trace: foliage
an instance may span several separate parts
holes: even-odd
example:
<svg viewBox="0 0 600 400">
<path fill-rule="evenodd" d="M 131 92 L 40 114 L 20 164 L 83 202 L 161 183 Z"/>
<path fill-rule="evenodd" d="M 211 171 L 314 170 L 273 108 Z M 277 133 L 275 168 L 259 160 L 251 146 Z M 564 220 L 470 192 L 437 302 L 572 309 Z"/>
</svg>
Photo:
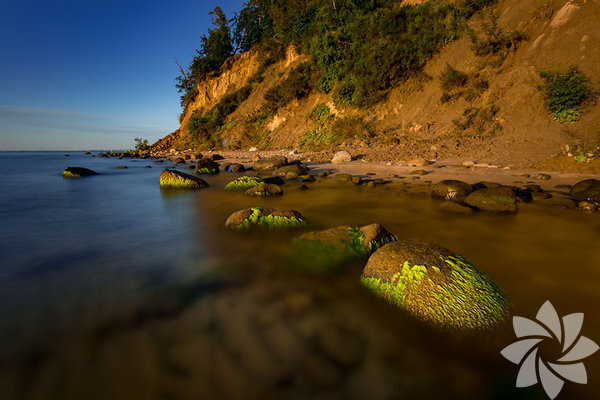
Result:
<svg viewBox="0 0 600 400">
<path fill-rule="evenodd" d="M 324 104 L 320 103 L 315 105 L 311 111 L 307 114 L 307 118 L 315 122 L 319 125 L 322 125 L 330 121 L 334 118 L 334 115 L 330 113 L 329 107 Z"/>
<path fill-rule="evenodd" d="M 487 103 L 479 107 L 469 107 L 464 110 L 462 117 L 453 121 L 457 131 L 463 135 L 467 135 L 471 133 L 471 137 L 485 137 L 494 135 L 499 130 L 502 128 L 500 124 L 495 121 L 495 117 L 499 110 L 499 107 L 492 103 Z"/>
<path fill-rule="evenodd" d="M 232 39 L 236 45 L 236 52 L 244 52 L 250 50 L 252 46 L 262 43 L 265 39 L 273 37 L 273 24 L 270 16 L 268 12 L 268 2 L 263 0 L 248 0 L 243 6 L 239 13 L 236 14 L 233 19 L 234 26 Z"/>
<path fill-rule="evenodd" d="M 482 22 L 482 30 L 485 36 L 481 37 L 477 36 L 473 30 L 469 32 L 472 43 L 471 50 L 478 56 L 492 56 L 491 65 L 498 68 L 510 52 L 516 50 L 521 41 L 525 39 L 525 35 L 518 31 L 511 31 L 507 33 L 502 30 L 498 24 L 498 14 L 490 13 L 487 19 Z"/>
<path fill-rule="evenodd" d="M 303 63 L 289 72 L 288 77 L 282 82 L 269 89 L 265 94 L 264 99 L 265 99 L 264 110 L 269 113 L 273 112 L 279 108 L 284 106 L 294 99 L 300 99 L 306 97 L 309 93 L 311 89 L 311 71 L 308 63 Z"/>
<path fill-rule="evenodd" d="M 149 144 L 147 139 L 144 139 L 136 137 L 134 140 L 135 142 L 135 150 L 137 150 L 144 151 L 149 149 Z"/>
<path fill-rule="evenodd" d="M 542 91 L 544 96 L 546 109 L 553 115 L 554 119 L 560 122 L 571 122 L 579 120 L 581 113 L 581 108 L 588 102 L 594 101 L 599 94 L 592 89 L 590 78 L 575 67 L 572 67 L 567 70 L 547 71 L 540 72 L 540 76 L 545 82 L 537 88 Z"/>
<path fill-rule="evenodd" d="M 439 76 L 441 90 L 448 91 L 466 86 L 469 79 L 469 75 L 468 74 L 453 68 L 450 64 L 447 63 L 445 68 Z"/>
</svg>

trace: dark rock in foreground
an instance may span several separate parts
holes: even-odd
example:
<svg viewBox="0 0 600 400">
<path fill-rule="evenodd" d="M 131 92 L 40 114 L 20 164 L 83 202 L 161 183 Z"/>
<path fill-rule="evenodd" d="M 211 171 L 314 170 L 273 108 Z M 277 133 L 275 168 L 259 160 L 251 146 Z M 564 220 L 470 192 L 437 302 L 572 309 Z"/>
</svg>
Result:
<svg viewBox="0 0 600 400">
<path fill-rule="evenodd" d="M 505 186 L 491 188 L 479 189 L 473 192 L 466 197 L 465 202 L 468 205 L 484 211 L 501 212 L 517 212 L 516 200 L 516 196 L 513 188 Z"/>
<path fill-rule="evenodd" d="M 207 158 L 203 158 L 197 161 L 195 173 L 199 174 L 217 174 L 219 171 L 219 164 Z"/>
<path fill-rule="evenodd" d="M 205 188 L 209 186 L 207 182 L 200 178 L 192 175 L 186 174 L 182 172 L 176 170 L 164 169 L 161 173 L 159 180 L 161 188 L 168 189 L 198 189 Z"/>
<path fill-rule="evenodd" d="M 573 186 L 570 190 L 570 196 L 579 201 L 586 201 L 598 204 L 600 204 L 600 180 L 594 179 L 588 179 L 579 182 Z"/>
<path fill-rule="evenodd" d="M 438 327 L 466 330 L 493 328 L 507 316 L 509 311 L 509 303 L 501 289 L 483 272 L 463 257 L 443 247 L 425 242 L 408 240 L 387 244 L 378 250 L 370 257 L 361 277 L 362 284 L 390 303 L 403 309 L 419 319 Z"/>
<path fill-rule="evenodd" d="M 226 227 L 237 230 L 248 230 L 253 227 L 257 227 L 263 229 L 280 229 L 300 227 L 306 225 L 307 221 L 298 211 L 255 207 L 238 211 L 230 215 L 226 222 Z"/>
<path fill-rule="evenodd" d="M 95 175 L 99 174 L 98 173 L 90 169 L 79 167 L 68 167 L 62 172 L 62 176 L 65 178 L 77 178 Z"/>
</svg>

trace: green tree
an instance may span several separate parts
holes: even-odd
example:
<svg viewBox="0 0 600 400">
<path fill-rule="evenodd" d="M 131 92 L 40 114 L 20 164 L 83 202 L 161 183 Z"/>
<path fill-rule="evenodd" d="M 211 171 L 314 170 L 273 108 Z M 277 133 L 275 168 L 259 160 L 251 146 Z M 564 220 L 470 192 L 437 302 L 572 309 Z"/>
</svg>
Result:
<svg viewBox="0 0 600 400">
<path fill-rule="evenodd" d="M 147 139 L 137 138 L 137 136 L 134 140 L 136 144 L 135 145 L 135 150 L 141 150 L 143 151 L 148 149 L 149 147 L 148 141 Z"/>
<path fill-rule="evenodd" d="M 235 53 L 248 51 L 253 46 L 261 43 L 266 39 L 273 37 L 273 28 L 272 21 L 268 12 L 268 0 L 249 0 L 234 18 L 233 40 L 236 46 Z"/>
</svg>

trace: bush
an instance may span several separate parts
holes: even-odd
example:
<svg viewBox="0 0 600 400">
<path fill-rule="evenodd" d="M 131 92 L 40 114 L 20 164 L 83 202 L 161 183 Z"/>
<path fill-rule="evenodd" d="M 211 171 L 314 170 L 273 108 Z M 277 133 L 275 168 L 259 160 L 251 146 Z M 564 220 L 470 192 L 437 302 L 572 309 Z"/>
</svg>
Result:
<svg viewBox="0 0 600 400">
<path fill-rule="evenodd" d="M 303 63 L 291 71 L 286 79 L 279 84 L 271 88 L 266 92 L 264 97 L 265 103 L 264 107 L 265 111 L 271 113 L 284 106 L 294 99 L 300 99 L 306 97 L 310 92 L 312 86 L 310 65 L 307 63 Z"/>
<path fill-rule="evenodd" d="M 554 119 L 560 122 L 571 122 L 579 120 L 581 113 L 581 109 L 586 103 L 594 101 L 598 95 L 592 88 L 590 78 L 575 67 L 572 67 L 565 71 L 544 71 L 540 72 L 540 76 L 545 82 L 537 88 L 543 92 L 545 101 L 544 105 L 549 112 L 553 115 Z"/>
<path fill-rule="evenodd" d="M 322 125 L 330 121 L 334 118 L 334 115 L 330 113 L 330 110 L 328 106 L 324 104 L 318 104 L 313 107 L 313 109 L 307 114 L 307 118 L 315 122 L 320 125 Z"/>
<path fill-rule="evenodd" d="M 149 148 L 149 144 L 147 139 L 137 138 L 137 136 L 134 140 L 136 144 L 135 145 L 135 150 L 142 151 L 148 150 Z"/>
<path fill-rule="evenodd" d="M 521 41 L 525 39 L 525 35 L 518 31 L 513 31 L 506 33 L 498 26 L 498 15 L 491 13 L 486 21 L 483 22 L 483 29 L 484 37 L 478 37 L 473 31 L 469 31 L 472 44 L 471 48 L 475 55 L 480 56 L 494 56 L 491 63 L 495 67 L 499 67 L 508 55 L 510 51 L 516 50 Z"/>
<path fill-rule="evenodd" d="M 460 88 L 465 87 L 469 79 L 468 74 L 453 68 L 450 64 L 446 64 L 446 67 L 439 76 L 440 84 L 441 89 L 445 91 L 449 91 Z"/>
<path fill-rule="evenodd" d="M 456 119 L 453 122 L 457 132 L 464 136 L 471 132 L 473 137 L 481 137 L 492 136 L 497 131 L 502 129 L 501 125 L 495 121 L 495 117 L 499 110 L 499 107 L 492 103 L 482 105 L 482 107 L 469 107 L 464 110 L 462 118 Z"/>
</svg>

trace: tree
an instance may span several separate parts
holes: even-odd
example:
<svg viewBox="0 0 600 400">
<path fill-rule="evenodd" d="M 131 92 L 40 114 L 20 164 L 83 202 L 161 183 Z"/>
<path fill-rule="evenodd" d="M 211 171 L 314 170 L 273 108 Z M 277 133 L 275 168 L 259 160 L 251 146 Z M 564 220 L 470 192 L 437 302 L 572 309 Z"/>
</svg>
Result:
<svg viewBox="0 0 600 400">
<path fill-rule="evenodd" d="M 148 141 L 147 139 L 137 138 L 137 137 L 133 140 L 135 140 L 135 150 L 141 150 L 143 151 L 148 149 L 149 147 Z"/>
<path fill-rule="evenodd" d="M 268 13 L 268 4 L 267 0 L 248 0 L 238 14 L 236 14 L 233 20 L 235 26 L 233 35 L 233 39 L 236 45 L 235 53 L 248 51 L 252 46 L 260 43 L 264 40 L 273 36 L 273 30 L 272 21 Z"/>
</svg>

